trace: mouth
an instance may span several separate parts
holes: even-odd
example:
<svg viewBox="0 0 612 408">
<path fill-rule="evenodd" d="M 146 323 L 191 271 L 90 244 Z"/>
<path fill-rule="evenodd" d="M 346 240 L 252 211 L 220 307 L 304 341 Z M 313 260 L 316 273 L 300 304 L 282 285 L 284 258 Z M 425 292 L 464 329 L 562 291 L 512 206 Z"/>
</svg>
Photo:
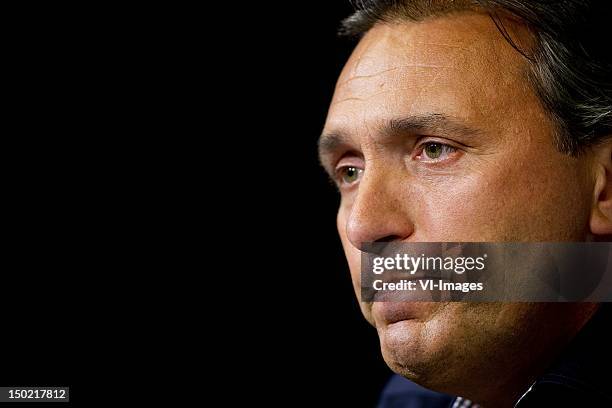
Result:
<svg viewBox="0 0 612 408">
<path fill-rule="evenodd" d="M 376 302 L 372 304 L 372 314 L 378 327 L 382 322 L 382 325 L 387 326 L 403 321 L 417 319 L 420 314 L 419 312 L 422 307 L 421 302 Z"/>
</svg>

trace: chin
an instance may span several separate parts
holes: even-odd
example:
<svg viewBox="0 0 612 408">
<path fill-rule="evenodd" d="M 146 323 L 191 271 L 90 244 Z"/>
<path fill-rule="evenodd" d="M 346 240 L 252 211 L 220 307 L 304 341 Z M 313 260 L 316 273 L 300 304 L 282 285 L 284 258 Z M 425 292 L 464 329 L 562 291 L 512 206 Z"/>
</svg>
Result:
<svg viewBox="0 0 612 408">
<path fill-rule="evenodd" d="M 383 357 L 388 366 L 395 372 L 419 383 L 426 381 L 428 375 L 432 368 L 439 365 L 435 360 L 440 357 L 440 353 L 436 353 L 428 328 L 434 323 L 436 309 L 440 307 L 440 304 L 425 302 L 379 302 L 372 305 L 372 313 L 378 333 Z"/>
<path fill-rule="evenodd" d="M 380 342 L 381 351 L 384 359 L 388 366 L 395 372 L 401 375 L 416 381 L 420 380 L 426 374 L 427 356 L 426 332 L 424 323 L 414 320 L 403 320 L 392 324 L 377 328 Z"/>
</svg>

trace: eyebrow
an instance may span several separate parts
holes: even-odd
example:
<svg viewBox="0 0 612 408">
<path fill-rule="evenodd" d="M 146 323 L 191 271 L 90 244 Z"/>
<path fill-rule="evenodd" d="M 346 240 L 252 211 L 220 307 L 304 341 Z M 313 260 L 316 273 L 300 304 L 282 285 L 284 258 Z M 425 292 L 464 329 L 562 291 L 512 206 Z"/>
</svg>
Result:
<svg viewBox="0 0 612 408">
<path fill-rule="evenodd" d="M 445 134 L 466 137 L 472 137 L 481 134 L 481 130 L 465 125 L 456 119 L 440 113 L 427 113 L 429 114 L 407 116 L 407 117 L 389 119 L 377 128 L 377 133 L 388 136 L 407 134 L 422 134 L 443 135 Z M 340 148 L 346 146 L 355 145 L 351 142 L 352 138 L 344 131 L 323 132 L 318 141 L 319 162 L 325 167 L 327 163 L 325 159 Z"/>
<path fill-rule="evenodd" d="M 459 120 L 439 113 L 430 113 L 423 115 L 415 115 L 407 117 L 391 119 L 380 129 L 382 133 L 390 134 L 403 133 L 412 133 L 416 134 L 425 133 L 436 133 L 449 134 L 468 137 L 475 136 L 482 133 L 479 129 L 473 128 L 464 124 Z"/>
</svg>

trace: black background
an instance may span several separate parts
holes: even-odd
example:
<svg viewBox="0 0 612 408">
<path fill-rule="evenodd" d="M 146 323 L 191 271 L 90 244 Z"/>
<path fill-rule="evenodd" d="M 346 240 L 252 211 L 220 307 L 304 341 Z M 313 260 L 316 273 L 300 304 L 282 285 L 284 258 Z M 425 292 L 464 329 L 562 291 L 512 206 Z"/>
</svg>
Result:
<svg viewBox="0 0 612 408">
<path fill-rule="evenodd" d="M 76 146 L 68 136 L 75 120 L 65 120 L 71 110 L 65 103 L 66 94 L 73 91 L 66 77 L 75 68 L 75 39 L 66 42 L 68 26 L 62 25 L 52 12 L 58 12 L 57 7 L 51 10 L 31 4 L 22 9 L 2 9 L 5 33 L 3 52 L 6 100 L 3 128 L 2 167 L 3 236 L 0 296 L 1 323 L 0 330 L 0 385 L 9 387 L 56 386 L 70 387 L 70 403 L 18 403 L 19 407 L 70 406 L 83 392 L 74 388 L 76 377 L 75 356 L 79 356 L 83 363 L 91 358 L 91 343 L 86 339 L 83 326 L 93 320 L 80 299 L 88 286 L 79 285 L 85 275 L 92 276 L 97 261 L 84 255 L 86 229 L 93 224 L 82 217 L 89 212 L 83 206 L 83 171 L 75 172 L 84 154 L 76 154 Z"/>
<path fill-rule="evenodd" d="M 361 316 L 335 227 L 338 195 L 318 163 L 316 147 L 337 77 L 355 42 L 337 37 L 339 22 L 352 12 L 347 0 L 319 0 L 315 1 L 249 2 L 202 3 L 196 8 L 149 3 L 140 5 L 27 5 L 21 10 L 4 12 L 7 30 L 4 52 L 8 107 L 3 163 L 5 239 L 1 306 L 3 314 L 0 386 L 71 385 L 71 400 L 94 402 L 120 395 L 134 400 L 188 397 L 217 406 L 252 405 L 373 407 L 390 372 L 381 358 L 376 332 Z M 194 387 L 170 387 L 173 381 Z M 222 268 L 214 264 L 217 257 L 225 261 Z"/>
<path fill-rule="evenodd" d="M 215 396 L 229 406 L 237 399 L 294 405 L 373 407 L 390 372 L 381 358 L 376 332 L 361 315 L 335 226 L 338 195 L 317 161 L 317 145 L 337 76 L 356 42 L 336 36 L 340 21 L 352 11 L 346 1 L 314 1 L 310 2 L 247 2 L 219 10 L 172 9 L 151 5 L 130 9 L 112 6 L 101 7 L 35 6 L 5 14 L 13 21 L 7 57 L 13 73 L 7 78 L 16 91 L 11 97 L 11 113 L 21 125 L 11 131 L 5 161 L 8 234 L 2 303 L 4 319 L 0 384 L 5 386 L 68 385 L 73 401 L 99 401 L 113 397 L 104 386 L 142 384 L 154 399 L 165 392 L 163 386 L 178 378 L 209 384 L 211 374 L 224 390 Z M 203 245 L 239 243 L 253 268 L 245 273 L 239 303 L 226 299 L 214 304 L 208 297 L 210 282 L 200 280 L 210 272 Z M 192 350 L 187 345 L 193 328 L 204 333 Z M 113 388 L 117 395 L 140 399 L 130 388 Z M 208 321 L 210 315 L 220 316 L 226 330 Z M 169 255 L 179 239 L 183 248 L 181 256 Z M 208 365 L 221 355 L 223 368 L 211 369 Z M 206 345 L 213 337 L 225 351 Z M 168 225 L 190 231 L 162 232 Z M 193 302 L 189 307 L 175 306 L 186 298 Z M 221 232 L 212 230 L 216 223 L 223 223 Z M 220 280 L 233 284 L 232 276 Z"/>
</svg>

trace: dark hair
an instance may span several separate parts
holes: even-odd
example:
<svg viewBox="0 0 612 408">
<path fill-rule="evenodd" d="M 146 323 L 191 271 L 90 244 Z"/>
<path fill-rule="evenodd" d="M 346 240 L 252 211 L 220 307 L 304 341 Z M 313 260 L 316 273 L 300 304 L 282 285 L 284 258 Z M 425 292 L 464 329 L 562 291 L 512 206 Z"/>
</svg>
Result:
<svg viewBox="0 0 612 408">
<path fill-rule="evenodd" d="M 528 79 L 556 125 L 555 140 L 560 151 L 571 154 L 578 154 L 584 147 L 591 146 L 612 136 L 612 60 L 610 54 L 610 23 L 612 16 L 609 6 L 611 0 L 539 0 L 354 0 L 355 13 L 342 22 L 341 33 L 347 35 L 362 35 L 378 22 L 415 21 L 464 10 L 483 10 L 489 14 L 502 34 L 528 61 Z M 517 46 L 504 27 L 501 17 L 509 17 L 525 25 L 533 36 L 534 43 L 527 52 Z"/>
</svg>

